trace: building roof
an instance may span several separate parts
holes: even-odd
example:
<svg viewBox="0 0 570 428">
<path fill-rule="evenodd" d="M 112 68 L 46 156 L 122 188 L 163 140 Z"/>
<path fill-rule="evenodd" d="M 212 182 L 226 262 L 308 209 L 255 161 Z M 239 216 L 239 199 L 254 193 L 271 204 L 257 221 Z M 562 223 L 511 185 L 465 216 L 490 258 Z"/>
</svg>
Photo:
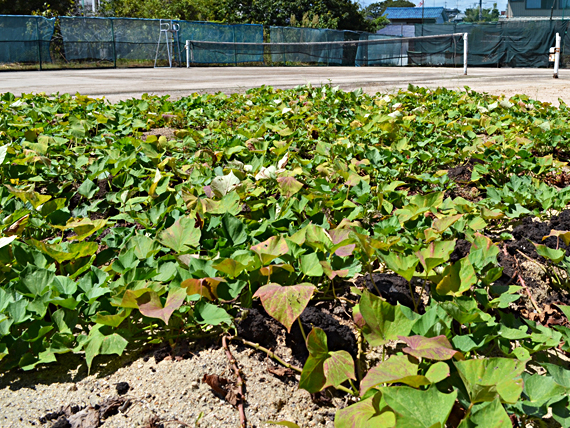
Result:
<svg viewBox="0 0 570 428">
<path fill-rule="evenodd" d="M 395 19 L 399 20 L 410 19 L 437 19 L 443 15 L 445 21 L 446 15 L 443 7 L 387 7 L 383 15 L 390 20 Z"/>
</svg>

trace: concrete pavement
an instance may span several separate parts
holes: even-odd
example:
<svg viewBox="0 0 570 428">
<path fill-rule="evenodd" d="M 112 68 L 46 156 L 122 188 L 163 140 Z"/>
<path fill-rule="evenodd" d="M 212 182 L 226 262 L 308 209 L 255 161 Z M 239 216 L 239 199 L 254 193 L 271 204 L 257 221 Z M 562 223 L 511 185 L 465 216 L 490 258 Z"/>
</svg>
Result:
<svg viewBox="0 0 570 428">
<path fill-rule="evenodd" d="M 309 83 L 316 85 L 329 83 L 347 90 L 362 88 L 369 93 L 396 91 L 411 84 L 419 86 L 436 87 L 440 86 L 452 89 L 468 86 L 474 90 L 510 96 L 522 92 L 533 98 L 555 103 L 559 97 L 570 103 L 570 72 L 561 69 L 560 79 L 552 79 L 552 70 L 546 69 L 470 68 L 467 76 L 463 76 L 463 70 L 458 68 L 382 67 L 227 67 L 201 68 L 143 69 L 87 69 L 5 72 L 0 73 L 0 92 L 11 92 L 17 95 L 32 92 L 60 93 L 68 92 L 100 97 L 104 96 L 112 102 L 133 97 L 139 97 L 144 93 L 163 95 L 167 94 L 178 97 L 197 92 L 238 92 L 263 85 L 268 85 L 279 88 L 288 88 Z"/>
</svg>

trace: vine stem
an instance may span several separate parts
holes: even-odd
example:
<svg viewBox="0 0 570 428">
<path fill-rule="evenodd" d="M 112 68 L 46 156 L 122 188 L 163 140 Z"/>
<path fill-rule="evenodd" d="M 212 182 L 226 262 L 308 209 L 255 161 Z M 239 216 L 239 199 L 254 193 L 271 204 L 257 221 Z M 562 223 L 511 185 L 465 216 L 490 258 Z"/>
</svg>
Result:
<svg viewBox="0 0 570 428">
<path fill-rule="evenodd" d="M 283 366 L 302 374 L 302 369 L 298 367 L 292 365 L 288 363 L 283 360 L 272 351 L 256 343 L 248 341 L 240 337 L 236 336 L 232 336 L 228 338 L 231 340 L 237 340 L 245 345 L 262 352 L 266 353 L 269 357 L 273 359 Z"/>
<path fill-rule="evenodd" d="M 228 346 L 227 339 L 229 337 L 224 335 L 222 338 L 222 345 L 225 351 L 227 357 L 237 379 L 237 386 L 238 386 L 240 395 L 238 405 L 239 412 L 240 418 L 240 428 L 247 428 L 247 421 L 244 408 L 244 402 L 245 396 L 244 387 L 245 383 L 236 361 Z"/>
<path fill-rule="evenodd" d="M 240 337 L 236 336 L 229 336 L 228 339 L 231 340 L 237 340 L 245 345 L 262 352 L 266 353 L 269 357 L 273 359 L 283 366 L 292 370 L 302 375 L 302 368 L 292 365 L 286 362 L 279 357 L 272 351 L 256 343 L 248 341 Z M 341 385 L 334 388 L 354 396 L 357 396 L 354 391 Z"/>
<path fill-rule="evenodd" d="M 517 276 L 519 281 L 521 285 L 525 290 L 531 302 L 535 309 L 539 314 L 543 311 L 538 307 L 537 303 L 532 295 L 521 274 L 521 270 L 517 258 L 513 255 L 517 269 Z"/>
</svg>

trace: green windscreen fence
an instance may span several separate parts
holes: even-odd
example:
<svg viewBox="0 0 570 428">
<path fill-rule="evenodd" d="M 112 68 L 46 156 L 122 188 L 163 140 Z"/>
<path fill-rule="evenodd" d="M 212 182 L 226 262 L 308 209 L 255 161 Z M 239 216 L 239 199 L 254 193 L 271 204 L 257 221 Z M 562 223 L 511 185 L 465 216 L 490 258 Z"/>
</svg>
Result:
<svg viewBox="0 0 570 428">
<path fill-rule="evenodd" d="M 565 53 L 565 46 L 570 47 L 570 39 L 566 33 L 568 28 L 568 21 L 556 20 L 545 20 L 541 21 L 514 21 L 483 24 L 416 24 L 415 29 L 415 36 L 424 36 L 457 33 L 468 33 L 468 65 L 475 67 L 487 66 L 502 67 L 545 67 L 549 66 L 548 57 L 550 47 L 554 46 L 556 33 L 560 33 L 563 38 L 562 55 L 562 66 L 568 63 Z M 417 42 L 409 45 L 408 56 L 411 65 L 435 65 L 450 66 L 457 62 L 457 55 L 451 54 L 454 48 L 462 57 L 463 53 L 463 46 L 451 46 L 448 41 L 437 39 Z"/>
<path fill-rule="evenodd" d="M 50 44 L 54 31 L 55 19 L 48 19 L 37 16 L 28 16 L 0 15 L 0 63 L 6 64 L 51 62 L 50 49 Z"/>
<path fill-rule="evenodd" d="M 171 21 L 180 28 L 175 38 L 172 33 L 161 33 L 160 20 L 145 19 L 82 17 L 64 17 L 49 19 L 37 16 L 0 15 L 0 69 L 118 67 L 152 66 L 158 55 L 158 65 L 166 65 L 168 57 L 164 41 L 166 34 L 173 40 L 175 65 L 185 65 L 188 58 L 191 65 L 309 65 L 354 66 L 461 66 L 463 61 L 463 41 L 459 38 L 444 35 L 467 33 L 469 40 L 468 66 L 519 67 L 548 67 L 549 48 L 554 45 L 555 33 L 563 34 L 561 67 L 570 67 L 570 37 L 567 33 L 569 20 L 513 21 L 485 24 L 427 24 L 414 26 L 415 37 L 442 35 L 438 38 L 420 39 L 347 31 L 290 27 L 270 27 L 264 32 L 263 26 L 243 24 L 232 25 L 206 22 Z M 186 39 L 191 41 L 188 52 L 184 49 Z"/>
</svg>

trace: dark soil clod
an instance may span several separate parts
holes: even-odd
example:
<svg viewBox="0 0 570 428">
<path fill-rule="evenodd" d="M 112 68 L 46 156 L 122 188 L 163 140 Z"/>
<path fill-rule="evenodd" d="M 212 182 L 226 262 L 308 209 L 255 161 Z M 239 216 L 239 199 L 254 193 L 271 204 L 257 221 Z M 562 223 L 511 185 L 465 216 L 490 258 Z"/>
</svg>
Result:
<svg viewBox="0 0 570 428">
<path fill-rule="evenodd" d="M 127 382 L 120 382 L 116 384 L 116 390 L 119 395 L 123 395 L 127 393 L 129 391 L 130 387 L 129 383 Z"/>
</svg>

